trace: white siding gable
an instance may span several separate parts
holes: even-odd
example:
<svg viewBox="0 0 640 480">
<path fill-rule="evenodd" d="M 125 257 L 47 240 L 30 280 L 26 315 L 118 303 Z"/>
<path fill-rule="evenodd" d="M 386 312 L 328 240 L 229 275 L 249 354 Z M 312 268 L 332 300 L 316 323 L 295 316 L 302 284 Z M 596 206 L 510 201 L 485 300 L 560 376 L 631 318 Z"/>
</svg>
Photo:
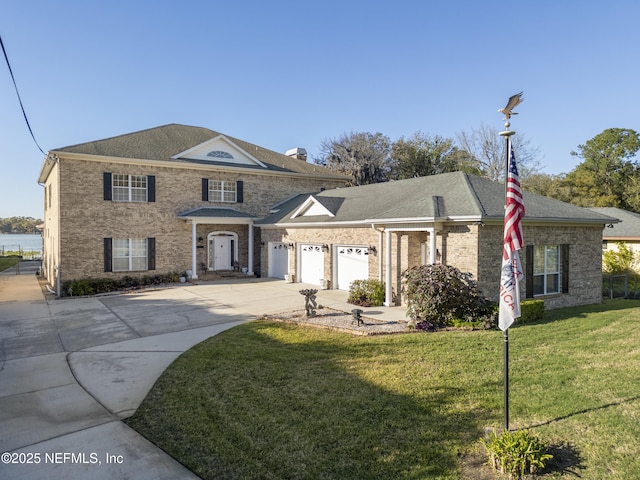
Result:
<svg viewBox="0 0 640 480">
<path fill-rule="evenodd" d="M 236 145 L 222 134 L 212 139 L 174 156 L 171 158 L 178 159 L 187 159 L 219 163 L 258 166 L 267 168 L 265 164 L 261 162 L 247 152 Z"/>
<path fill-rule="evenodd" d="M 312 195 L 292 214 L 291 218 L 294 218 L 308 216 L 327 216 L 334 217 L 335 215 L 331 212 L 316 199 Z"/>
</svg>

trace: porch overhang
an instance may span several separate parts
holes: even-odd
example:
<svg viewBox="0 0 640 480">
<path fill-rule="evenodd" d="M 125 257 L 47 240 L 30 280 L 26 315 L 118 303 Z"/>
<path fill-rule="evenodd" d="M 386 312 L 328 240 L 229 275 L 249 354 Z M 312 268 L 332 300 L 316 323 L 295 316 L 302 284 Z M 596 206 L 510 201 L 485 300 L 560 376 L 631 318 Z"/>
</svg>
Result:
<svg viewBox="0 0 640 480">
<path fill-rule="evenodd" d="M 233 225 L 248 225 L 248 261 L 249 269 L 248 274 L 253 275 L 254 226 L 255 221 L 260 219 L 246 213 L 231 208 L 219 207 L 199 207 L 178 214 L 178 217 L 192 224 L 192 239 L 191 243 L 192 257 L 192 278 L 197 280 L 197 239 L 196 228 L 198 224 Z"/>
<path fill-rule="evenodd" d="M 221 207 L 199 207 L 178 214 L 178 217 L 193 224 L 236 224 L 251 225 L 261 218 L 231 208 Z"/>
</svg>

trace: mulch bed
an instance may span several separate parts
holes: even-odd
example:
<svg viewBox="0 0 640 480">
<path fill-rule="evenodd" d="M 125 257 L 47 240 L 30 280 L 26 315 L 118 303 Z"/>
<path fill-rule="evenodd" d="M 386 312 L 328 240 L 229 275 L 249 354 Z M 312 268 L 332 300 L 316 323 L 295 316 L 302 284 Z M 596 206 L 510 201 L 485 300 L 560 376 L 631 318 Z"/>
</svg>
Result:
<svg viewBox="0 0 640 480">
<path fill-rule="evenodd" d="M 388 321 L 380 320 L 362 315 L 364 325 L 358 325 L 351 313 L 347 313 L 329 308 L 318 308 L 315 316 L 307 317 L 305 309 L 264 316 L 260 319 L 272 321 L 278 321 L 338 331 L 342 331 L 354 335 L 366 336 L 373 335 L 401 333 L 409 333 L 408 322 L 403 320 L 395 321 Z"/>
</svg>

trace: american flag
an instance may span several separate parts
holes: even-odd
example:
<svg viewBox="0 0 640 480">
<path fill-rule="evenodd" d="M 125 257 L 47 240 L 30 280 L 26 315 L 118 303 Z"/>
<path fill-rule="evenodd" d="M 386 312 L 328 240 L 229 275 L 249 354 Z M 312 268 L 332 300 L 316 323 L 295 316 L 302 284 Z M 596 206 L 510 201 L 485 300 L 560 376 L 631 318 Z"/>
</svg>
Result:
<svg viewBox="0 0 640 480">
<path fill-rule="evenodd" d="M 523 234 L 521 221 L 525 214 L 522 192 L 519 180 L 515 156 L 511 149 L 508 170 L 506 194 L 506 207 L 504 221 L 504 246 L 503 257 L 507 259 L 510 253 L 523 248 Z"/>
<path fill-rule="evenodd" d="M 522 194 L 514 154 L 510 148 L 510 159 L 508 169 L 506 195 L 506 207 L 504 221 L 504 236 L 503 259 L 501 268 L 499 326 L 501 330 L 506 331 L 521 314 L 520 301 L 519 281 L 523 276 L 518 250 L 523 247 L 523 237 L 521 221 L 525 213 Z"/>
</svg>

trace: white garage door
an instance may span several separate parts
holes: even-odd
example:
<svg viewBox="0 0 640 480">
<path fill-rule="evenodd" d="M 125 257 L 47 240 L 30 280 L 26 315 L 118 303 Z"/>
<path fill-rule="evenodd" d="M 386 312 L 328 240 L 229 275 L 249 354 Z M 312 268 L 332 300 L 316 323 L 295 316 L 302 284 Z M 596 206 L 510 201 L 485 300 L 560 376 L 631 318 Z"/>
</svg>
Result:
<svg viewBox="0 0 640 480">
<path fill-rule="evenodd" d="M 321 285 L 321 281 L 324 277 L 324 253 L 321 245 L 305 245 L 301 245 L 300 260 L 300 282 L 316 285 Z"/>
<path fill-rule="evenodd" d="M 346 246 L 337 246 L 337 288 L 341 290 L 349 290 L 350 284 L 355 280 L 368 279 L 368 247 Z"/>
<path fill-rule="evenodd" d="M 275 278 L 284 279 L 286 274 L 288 274 L 289 254 L 288 244 L 280 242 L 269 242 L 268 275 L 271 278 Z"/>
</svg>

